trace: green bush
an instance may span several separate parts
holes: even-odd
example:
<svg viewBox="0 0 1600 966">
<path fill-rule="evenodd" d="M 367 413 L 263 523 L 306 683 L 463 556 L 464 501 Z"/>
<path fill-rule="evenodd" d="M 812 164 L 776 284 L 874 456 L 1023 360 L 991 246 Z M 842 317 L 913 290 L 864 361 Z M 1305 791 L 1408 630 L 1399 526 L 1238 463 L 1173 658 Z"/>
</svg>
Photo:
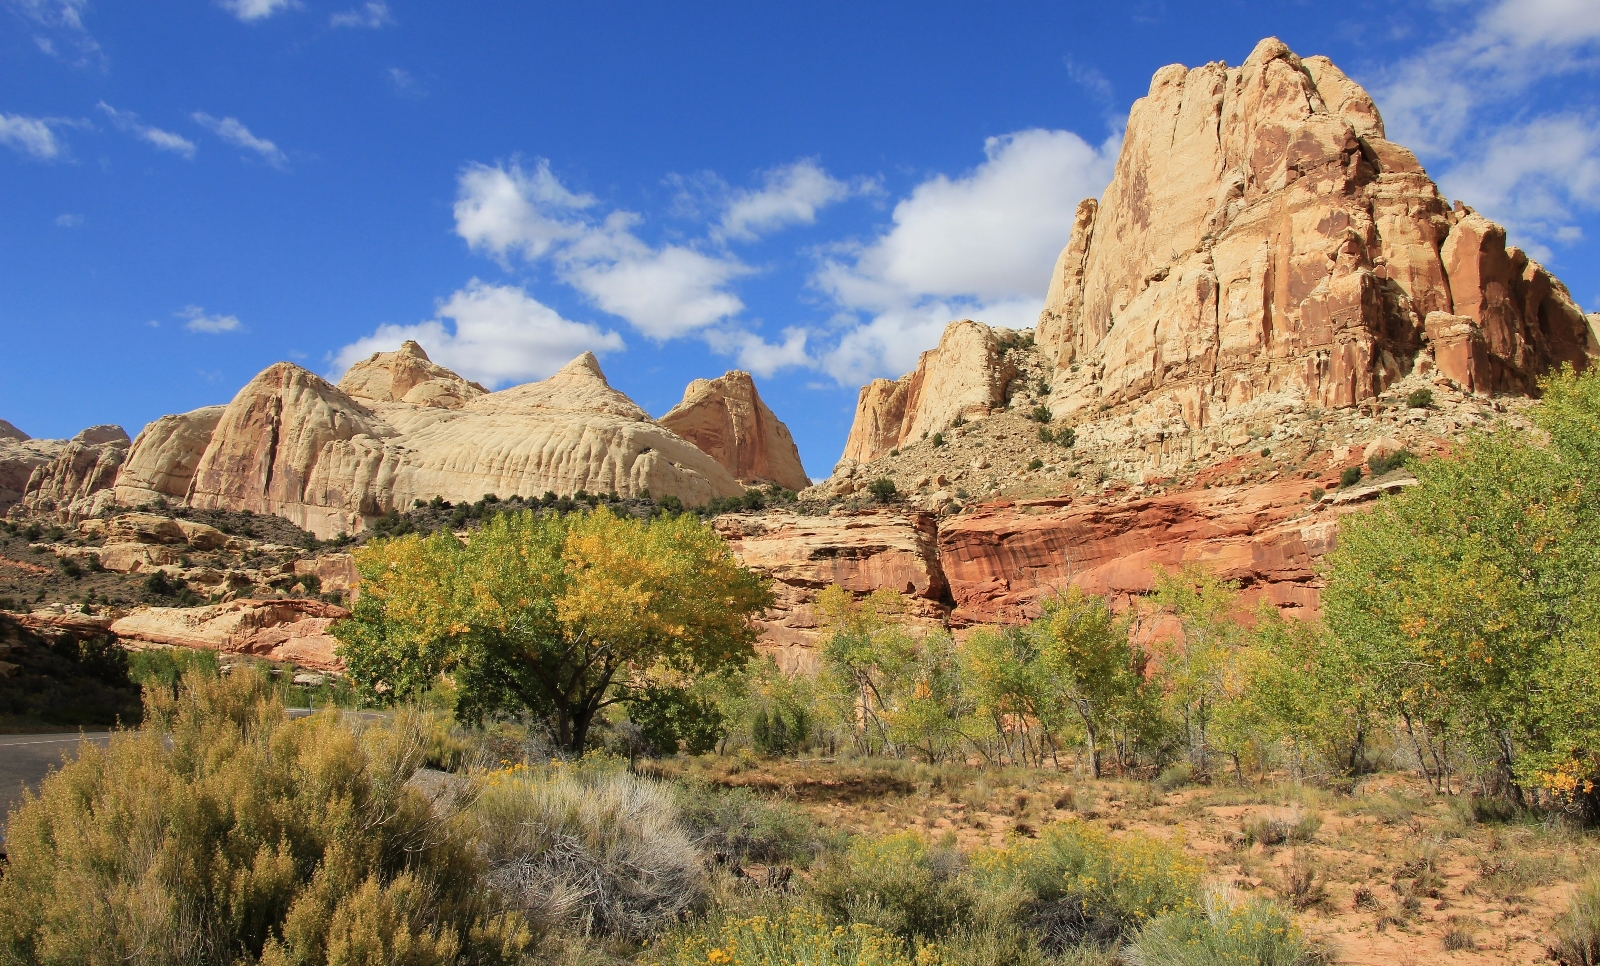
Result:
<svg viewBox="0 0 1600 966">
<path fill-rule="evenodd" d="M 1342 489 L 1358 484 L 1363 476 L 1360 466 L 1352 466 L 1343 470 L 1340 477 L 1339 485 Z"/>
<path fill-rule="evenodd" d="M 1256 899 L 1238 900 L 1224 893 L 1211 892 L 1203 900 L 1203 914 L 1169 913 L 1149 922 L 1123 951 L 1123 959 L 1131 966 L 1309 966 L 1321 960 L 1285 911 L 1275 904 Z"/>
<path fill-rule="evenodd" d="M 1167 767 L 1161 772 L 1155 781 L 1155 787 L 1164 792 L 1170 792 L 1187 785 L 1193 781 L 1193 767 L 1188 761 L 1181 761 Z"/>
<path fill-rule="evenodd" d="M 929 440 L 934 447 L 941 447 L 945 445 L 945 439 L 942 433 L 934 433 Z"/>
<path fill-rule="evenodd" d="M 681 750 L 692 755 L 704 754 L 714 749 L 727 733 L 724 717 L 714 703 L 684 688 L 647 686 L 627 706 L 628 717 L 640 730 L 641 736 L 657 755 L 673 755 Z"/>
<path fill-rule="evenodd" d="M 870 495 L 880 503 L 888 503 L 897 496 L 897 488 L 893 479 L 883 477 L 873 481 L 867 488 Z"/>
<path fill-rule="evenodd" d="M 858 840 L 844 854 L 827 859 L 815 870 L 809 893 L 821 909 L 838 924 L 867 923 L 908 941 L 930 941 L 972 923 L 977 900 L 962 872 L 962 857 L 949 845 L 933 844 L 916 832 L 909 831 L 880 838 Z"/>
<path fill-rule="evenodd" d="M 754 710 L 750 728 L 751 744 L 757 753 L 770 756 L 781 756 L 797 753 L 810 735 L 810 717 L 805 708 L 799 705 L 779 702 L 769 705 L 760 705 Z"/>
<path fill-rule="evenodd" d="M 1391 454 L 1376 454 L 1368 460 L 1368 466 L 1373 476 L 1378 477 L 1404 466 L 1412 459 L 1412 455 L 1406 450 L 1401 450 Z"/>
<path fill-rule="evenodd" d="M 763 797 L 747 788 L 720 789 L 701 783 L 675 785 L 672 790 L 682 823 L 701 850 L 733 864 L 809 864 L 825 845 L 822 830 L 804 812 L 778 799 Z"/>
<path fill-rule="evenodd" d="M 8 867 L 0 881 L 0 960 L 19 963 L 233 964 L 516 962 L 532 939 L 520 915 L 504 913 L 482 884 L 480 861 L 450 821 L 405 784 L 417 764 L 423 724 L 415 714 L 399 713 L 392 724 L 355 732 L 335 713 L 288 721 L 264 676 L 244 672 L 215 680 L 190 672 L 177 696 L 164 690 L 147 691 L 144 727 L 114 735 L 108 748 L 86 747 L 13 812 L 7 830 Z"/>
<path fill-rule="evenodd" d="M 219 677 L 220 669 L 217 653 L 213 651 L 173 647 L 130 652 L 127 659 L 129 677 L 140 686 L 146 688 L 160 688 L 174 693 L 185 675 L 192 673 L 208 679 Z"/>
<path fill-rule="evenodd" d="M 1053 418 L 1053 414 L 1047 406 L 1040 405 L 1033 408 L 1028 415 L 1029 419 L 1042 424 L 1047 424 L 1051 422 Z"/>
<path fill-rule="evenodd" d="M 880 928 L 860 923 L 837 927 L 818 914 L 796 909 L 781 917 L 761 916 L 721 920 L 690 929 L 653 950 L 645 960 L 646 966 L 913 966 L 902 942 Z"/>
<path fill-rule="evenodd" d="M 1042 469 L 1044 465 L 1042 459 L 1034 458 L 1029 463 L 1027 467 L 1028 471 L 1036 471 Z"/>
<path fill-rule="evenodd" d="M 488 881 L 503 899 L 534 921 L 588 935 L 609 935 L 639 941 L 660 932 L 701 902 L 705 894 L 705 874 L 700 855 L 680 821 L 671 791 L 661 783 L 627 773 L 625 761 L 590 756 L 579 765 L 514 766 L 491 774 L 465 817 L 489 866 Z"/>
<path fill-rule="evenodd" d="M 1047 952 L 1056 953 L 1087 943 L 1102 945 L 1110 944 L 1155 917 L 1193 911 L 1202 866 L 1176 849 L 1148 836 L 1129 836 L 1114 840 L 1098 828 L 1079 821 L 1067 821 L 1047 827 L 1037 840 L 1025 840 L 974 857 L 979 893 L 1004 906 L 1013 904 L 1022 922 Z"/>
<path fill-rule="evenodd" d="M 1567 910 L 1556 922 L 1553 929 L 1553 939 L 1549 948 L 1551 958 L 1566 966 L 1600 966 L 1600 876 L 1584 882 L 1572 899 Z"/>
<path fill-rule="evenodd" d="M 1050 443 L 1056 441 L 1056 436 L 1048 426 L 1040 425 L 1037 431 L 1038 437 L 1041 442 Z"/>
<path fill-rule="evenodd" d="M 1067 427 L 1058 431 L 1055 435 L 1055 442 L 1065 448 L 1071 448 L 1075 445 L 1076 437 L 1075 428 Z"/>
<path fill-rule="evenodd" d="M 1410 392 L 1406 399 L 1406 407 L 1414 409 L 1427 409 L 1433 407 L 1434 401 L 1432 389 L 1420 388 Z"/>
<path fill-rule="evenodd" d="M 1287 844 L 1297 844 L 1310 842 L 1321 827 L 1322 819 L 1315 811 L 1287 816 L 1258 816 L 1246 819 L 1241 834 L 1242 842 L 1247 845 L 1259 844 L 1268 847 Z"/>
</svg>

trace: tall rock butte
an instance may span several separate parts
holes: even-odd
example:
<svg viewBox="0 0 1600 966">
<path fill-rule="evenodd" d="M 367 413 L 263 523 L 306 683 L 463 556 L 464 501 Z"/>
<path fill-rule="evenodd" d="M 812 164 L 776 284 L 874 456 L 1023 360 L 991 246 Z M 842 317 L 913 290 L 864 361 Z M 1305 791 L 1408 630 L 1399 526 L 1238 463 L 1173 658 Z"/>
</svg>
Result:
<svg viewBox="0 0 1600 966">
<path fill-rule="evenodd" d="M 1387 140 L 1380 113 L 1369 95 L 1324 57 L 1299 58 L 1277 39 L 1266 39 L 1236 69 L 1217 62 L 1190 70 L 1174 64 L 1155 73 L 1148 95 L 1134 103 L 1114 177 L 1100 201 L 1083 201 L 1050 283 L 1036 338 L 1056 364 L 1052 404 L 1060 414 L 1123 404 L 1164 405 L 1193 429 L 1265 393 L 1296 391 L 1308 406 L 1345 407 L 1373 397 L 1418 366 L 1431 366 L 1468 391 L 1530 394 L 1538 376 L 1565 362 L 1583 367 L 1597 352 L 1597 335 L 1562 284 L 1519 249 L 1507 247 L 1504 230 L 1461 204 L 1450 207 L 1409 150 Z"/>
<path fill-rule="evenodd" d="M 798 449 L 789 431 L 761 399 L 750 373 L 733 369 L 715 380 L 696 379 L 687 386 L 682 401 L 658 420 L 660 424 L 690 442 L 715 459 L 731 476 L 744 483 L 772 483 L 794 490 L 804 489 L 810 482 L 803 469 Z"/>
<path fill-rule="evenodd" d="M 353 366 L 337 386 L 294 364 L 278 363 L 261 372 L 226 405 L 155 420 L 136 439 L 114 487 L 116 502 L 135 506 L 161 498 L 201 508 L 247 509 L 280 515 L 322 537 L 359 530 L 368 519 L 419 500 L 471 501 L 490 493 L 502 496 L 584 491 L 676 496 L 692 506 L 744 490 L 719 462 L 662 425 L 608 384 L 593 354 L 585 353 L 545 380 L 492 393 L 431 362 L 419 344 L 408 342 L 395 352 L 379 353 Z"/>
</svg>

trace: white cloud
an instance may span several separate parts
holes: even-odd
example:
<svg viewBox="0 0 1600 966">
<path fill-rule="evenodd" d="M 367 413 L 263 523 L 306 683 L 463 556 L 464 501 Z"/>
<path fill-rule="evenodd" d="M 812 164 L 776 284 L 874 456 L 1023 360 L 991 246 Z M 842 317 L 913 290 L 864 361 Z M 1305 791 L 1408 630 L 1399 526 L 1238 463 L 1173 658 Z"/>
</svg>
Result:
<svg viewBox="0 0 1600 966">
<path fill-rule="evenodd" d="M 1465 200 L 1484 211 L 1501 213 L 1513 228 L 1529 237 L 1571 244 L 1582 237 L 1581 229 L 1573 222 L 1573 206 L 1600 208 L 1600 133 L 1592 118 L 1564 115 L 1537 118 L 1527 124 L 1506 126 L 1493 131 L 1468 158 L 1441 177 L 1441 186 L 1448 196 Z M 1535 257 L 1549 258 L 1548 250 L 1535 252 Z"/>
<path fill-rule="evenodd" d="M 192 116 L 193 120 L 227 142 L 255 153 L 270 165 L 282 169 L 287 163 L 287 156 L 274 142 L 256 136 L 243 124 L 233 117 L 216 118 L 203 112 L 195 112 Z"/>
<path fill-rule="evenodd" d="M 105 66 L 105 59 L 99 44 L 87 30 L 83 22 L 83 15 L 88 0 L 5 0 L 5 5 L 19 17 L 45 33 L 35 34 L 33 38 L 36 47 L 47 55 L 68 60 L 76 66 Z"/>
<path fill-rule="evenodd" d="M 531 261 L 546 254 L 555 243 L 581 237 L 587 229 L 576 217 L 577 212 L 596 203 L 591 195 L 570 193 L 550 171 L 548 161 L 540 158 L 533 172 L 527 173 L 515 162 L 508 168 L 473 164 L 463 171 L 458 180 L 458 197 L 454 207 L 456 231 L 474 249 L 484 250 L 502 259 L 516 251 Z"/>
<path fill-rule="evenodd" d="M 1593 72 L 1600 64 L 1600 5 L 1591 0 L 1501 0 L 1487 5 L 1454 32 L 1383 72 L 1374 88 L 1391 139 L 1417 150 L 1438 172 L 1441 185 L 1490 217 L 1506 223 L 1523 246 L 1549 254 L 1543 243 L 1574 238 L 1572 208 L 1600 206 L 1594 195 L 1593 171 L 1600 158 L 1600 143 L 1583 127 L 1593 127 L 1594 118 L 1575 115 L 1570 97 L 1561 113 L 1541 114 L 1527 108 L 1540 104 L 1539 84 L 1566 76 Z"/>
<path fill-rule="evenodd" d="M 242 21 L 249 23 L 269 17 L 278 12 L 299 6 L 298 0 L 218 0 L 219 6 L 233 14 Z"/>
<path fill-rule="evenodd" d="M 411 325 L 382 325 L 372 334 L 339 349 L 333 360 L 340 374 L 373 352 L 396 350 L 408 338 L 420 343 L 433 361 L 493 388 L 508 382 L 521 382 L 544 378 L 584 351 L 604 352 L 624 349 L 622 337 L 591 324 L 568 321 L 553 309 L 532 298 L 521 287 L 494 285 L 474 279 L 438 305 L 434 319 Z"/>
<path fill-rule="evenodd" d="M 100 100 L 96 107 L 107 115 L 118 129 L 132 134 L 159 149 L 182 155 L 184 158 L 192 159 L 196 151 L 195 143 L 177 134 L 144 124 L 135 112 L 118 110 Z"/>
<path fill-rule="evenodd" d="M 743 329 L 709 329 L 704 334 L 708 345 L 719 354 L 733 356 L 738 366 L 764 379 L 782 368 L 815 366 L 815 361 L 806 350 L 809 334 L 804 328 L 792 327 L 783 330 L 783 342 L 769 343 L 756 333 Z"/>
<path fill-rule="evenodd" d="M 387 4 L 384 0 L 370 0 L 355 8 L 332 15 L 329 25 L 336 27 L 379 28 L 394 22 Z"/>
<path fill-rule="evenodd" d="M 18 152 L 40 160 L 53 160 L 65 154 L 65 147 L 51 129 L 46 119 L 0 113 L 0 143 Z"/>
<path fill-rule="evenodd" d="M 187 331 L 209 334 L 216 334 L 246 331 L 237 316 L 216 314 L 209 315 L 199 306 L 191 305 L 174 315 L 185 320 L 184 327 Z"/>
<path fill-rule="evenodd" d="M 64 213 L 54 218 L 54 223 L 57 227 L 70 228 L 78 227 L 82 225 L 84 220 L 83 216 L 79 214 L 69 213 Z"/>
<path fill-rule="evenodd" d="M 400 67 L 392 67 L 387 69 L 385 75 L 395 93 L 401 96 L 412 97 L 419 97 L 426 96 L 426 91 L 412 74 Z"/>
<path fill-rule="evenodd" d="M 728 199 L 723 217 L 714 232 L 717 237 L 750 240 L 764 233 L 792 224 L 814 224 L 818 209 L 841 200 L 862 189 L 831 177 L 813 159 L 804 159 L 766 172 L 763 188 L 736 192 Z"/>
<path fill-rule="evenodd" d="M 824 262 L 812 282 L 831 297 L 852 326 L 822 358 L 823 367 L 843 383 L 859 382 L 870 376 L 898 374 L 913 366 L 918 353 L 935 345 L 946 321 L 969 316 L 994 325 L 1029 326 L 1036 321 L 1054 261 L 1069 238 L 1076 207 L 1083 198 L 1100 195 L 1110 178 L 1121 139 L 1119 134 L 1095 147 L 1071 132 L 1032 129 L 986 140 L 984 162 L 958 179 L 939 174 L 919 184 L 893 211 L 893 226 L 870 243 L 854 245 Z"/>
<path fill-rule="evenodd" d="M 597 202 L 591 195 L 569 192 L 550 171 L 548 163 L 542 159 L 531 173 L 514 163 L 510 167 L 473 165 L 460 175 L 455 213 L 457 233 L 473 247 L 503 259 L 516 252 L 529 261 L 548 259 L 561 279 L 589 297 L 600 309 L 623 318 L 641 332 L 656 340 L 680 337 L 738 314 L 744 304 L 724 286 L 752 270 L 734 258 L 710 255 L 684 245 L 651 246 L 632 233 L 639 216 L 616 210 L 598 222 L 584 213 Z"/>
</svg>

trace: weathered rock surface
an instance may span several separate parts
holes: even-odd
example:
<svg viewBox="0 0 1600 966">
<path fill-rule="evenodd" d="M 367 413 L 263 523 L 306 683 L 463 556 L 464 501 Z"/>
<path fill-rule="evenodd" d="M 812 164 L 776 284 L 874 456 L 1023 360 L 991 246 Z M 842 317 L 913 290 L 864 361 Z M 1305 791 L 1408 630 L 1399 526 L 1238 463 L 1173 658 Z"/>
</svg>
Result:
<svg viewBox="0 0 1600 966">
<path fill-rule="evenodd" d="M 1052 279 L 1038 334 L 1056 364 L 1054 405 L 1058 412 L 1079 413 L 1105 406 L 1171 407 L 1194 429 L 1264 394 L 1291 390 L 1311 405 L 1336 408 L 1374 397 L 1432 353 L 1446 376 L 1477 392 L 1529 392 L 1538 375 L 1563 362 L 1585 365 L 1600 346 L 1563 286 L 1522 252 L 1506 248 L 1503 230 L 1461 206 L 1451 210 L 1409 150 L 1385 140 L 1382 119 L 1370 97 L 1324 57 L 1302 59 L 1269 38 L 1240 66 L 1164 67 L 1132 110 L 1114 178 L 1100 202 L 1084 205 Z"/>
<path fill-rule="evenodd" d="M 264 657 L 323 670 L 342 670 L 342 661 L 333 653 L 338 642 L 326 632 L 334 622 L 350 615 L 346 609 L 317 600 L 288 598 L 268 600 L 239 599 L 222 604 L 191 608 L 143 607 L 113 622 L 109 628 L 125 645 L 177 646 Z"/>
<path fill-rule="evenodd" d="M 402 402 L 424 407 L 460 409 L 469 401 L 488 393 L 485 388 L 474 382 L 469 382 L 450 370 L 431 362 L 420 344 L 408 340 L 395 352 L 377 353 L 353 365 L 339 383 L 339 388 L 356 399 L 377 403 Z"/>
<path fill-rule="evenodd" d="M 842 458 L 843 463 L 865 463 L 879 457 L 907 441 L 948 428 L 958 417 L 964 420 L 980 419 L 1006 403 L 1006 387 L 1016 372 L 1006 358 L 1001 336 L 1006 334 L 969 319 L 948 323 L 937 347 L 921 354 L 916 369 L 897 380 L 876 379 L 860 391 L 856 413 Z"/>
<path fill-rule="evenodd" d="M 680 403 L 659 419 L 660 424 L 711 456 L 736 479 L 744 483 L 771 483 L 793 490 L 803 489 L 810 483 L 789 430 L 762 401 L 750 373 L 734 369 L 714 380 L 696 379 L 689 384 Z"/>
<path fill-rule="evenodd" d="M 761 622 L 763 647 L 787 670 L 813 666 L 814 656 L 809 649 L 819 635 L 819 622 L 813 606 L 819 592 L 834 584 L 861 595 L 884 587 L 906 595 L 910 618 L 936 626 L 948 612 L 948 592 L 938 561 L 936 520 L 930 513 L 881 510 L 834 516 L 805 516 L 789 512 L 723 515 L 712 524 L 727 539 L 740 562 L 771 577 L 777 602 Z"/>
<path fill-rule="evenodd" d="M 56 512 L 64 519 L 73 519 L 91 511 L 91 502 L 95 494 L 108 489 L 128 451 L 129 439 L 121 427 L 110 425 L 89 427 L 69 440 L 32 439 L 7 422 L 0 426 L 0 512 L 19 504 L 31 512 Z"/>
<path fill-rule="evenodd" d="M 741 493 L 743 488 L 718 462 L 660 424 L 607 383 L 593 354 L 585 353 L 547 380 L 488 394 L 428 361 L 417 346 L 367 359 L 344 381 L 360 398 L 291 363 L 277 363 L 256 376 L 216 417 L 204 410 L 155 422 L 135 441 L 128 470 L 115 489 L 118 502 L 137 506 L 158 495 L 194 506 L 277 514 L 321 537 L 360 529 L 366 520 L 416 500 L 472 501 L 489 492 L 498 495 L 591 492 L 677 496 L 690 506 Z"/>
</svg>

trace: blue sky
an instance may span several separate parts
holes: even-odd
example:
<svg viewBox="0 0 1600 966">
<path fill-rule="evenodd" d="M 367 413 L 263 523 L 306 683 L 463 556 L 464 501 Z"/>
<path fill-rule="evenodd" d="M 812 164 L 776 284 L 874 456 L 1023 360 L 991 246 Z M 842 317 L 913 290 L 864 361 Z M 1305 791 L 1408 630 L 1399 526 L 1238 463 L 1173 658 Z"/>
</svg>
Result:
<svg viewBox="0 0 1600 966">
<path fill-rule="evenodd" d="M 425 3 L 420 0 L 0 0 L 0 415 L 36 437 L 61 437 L 100 421 L 137 429 L 156 416 L 227 400 L 255 371 L 283 358 L 335 377 L 348 360 L 416 335 L 436 359 L 497 388 L 544 376 L 584 348 L 597 350 L 611 382 L 657 416 L 677 401 L 687 381 L 744 366 L 797 437 L 808 472 L 826 476 L 840 452 L 861 381 L 906 371 L 952 317 L 1025 325 L 1035 317 L 1077 201 L 1104 189 L 1128 107 L 1165 63 L 1240 62 L 1261 37 L 1277 34 L 1301 55 L 1324 53 L 1376 94 L 1393 138 L 1414 148 L 1446 192 L 1509 224 L 1512 239 L 1548 263 L 1588 311 L 1600 306 L 1600 0 L 1501 0 L 1489 3 L 1010 3 Z"/>
</svg>

